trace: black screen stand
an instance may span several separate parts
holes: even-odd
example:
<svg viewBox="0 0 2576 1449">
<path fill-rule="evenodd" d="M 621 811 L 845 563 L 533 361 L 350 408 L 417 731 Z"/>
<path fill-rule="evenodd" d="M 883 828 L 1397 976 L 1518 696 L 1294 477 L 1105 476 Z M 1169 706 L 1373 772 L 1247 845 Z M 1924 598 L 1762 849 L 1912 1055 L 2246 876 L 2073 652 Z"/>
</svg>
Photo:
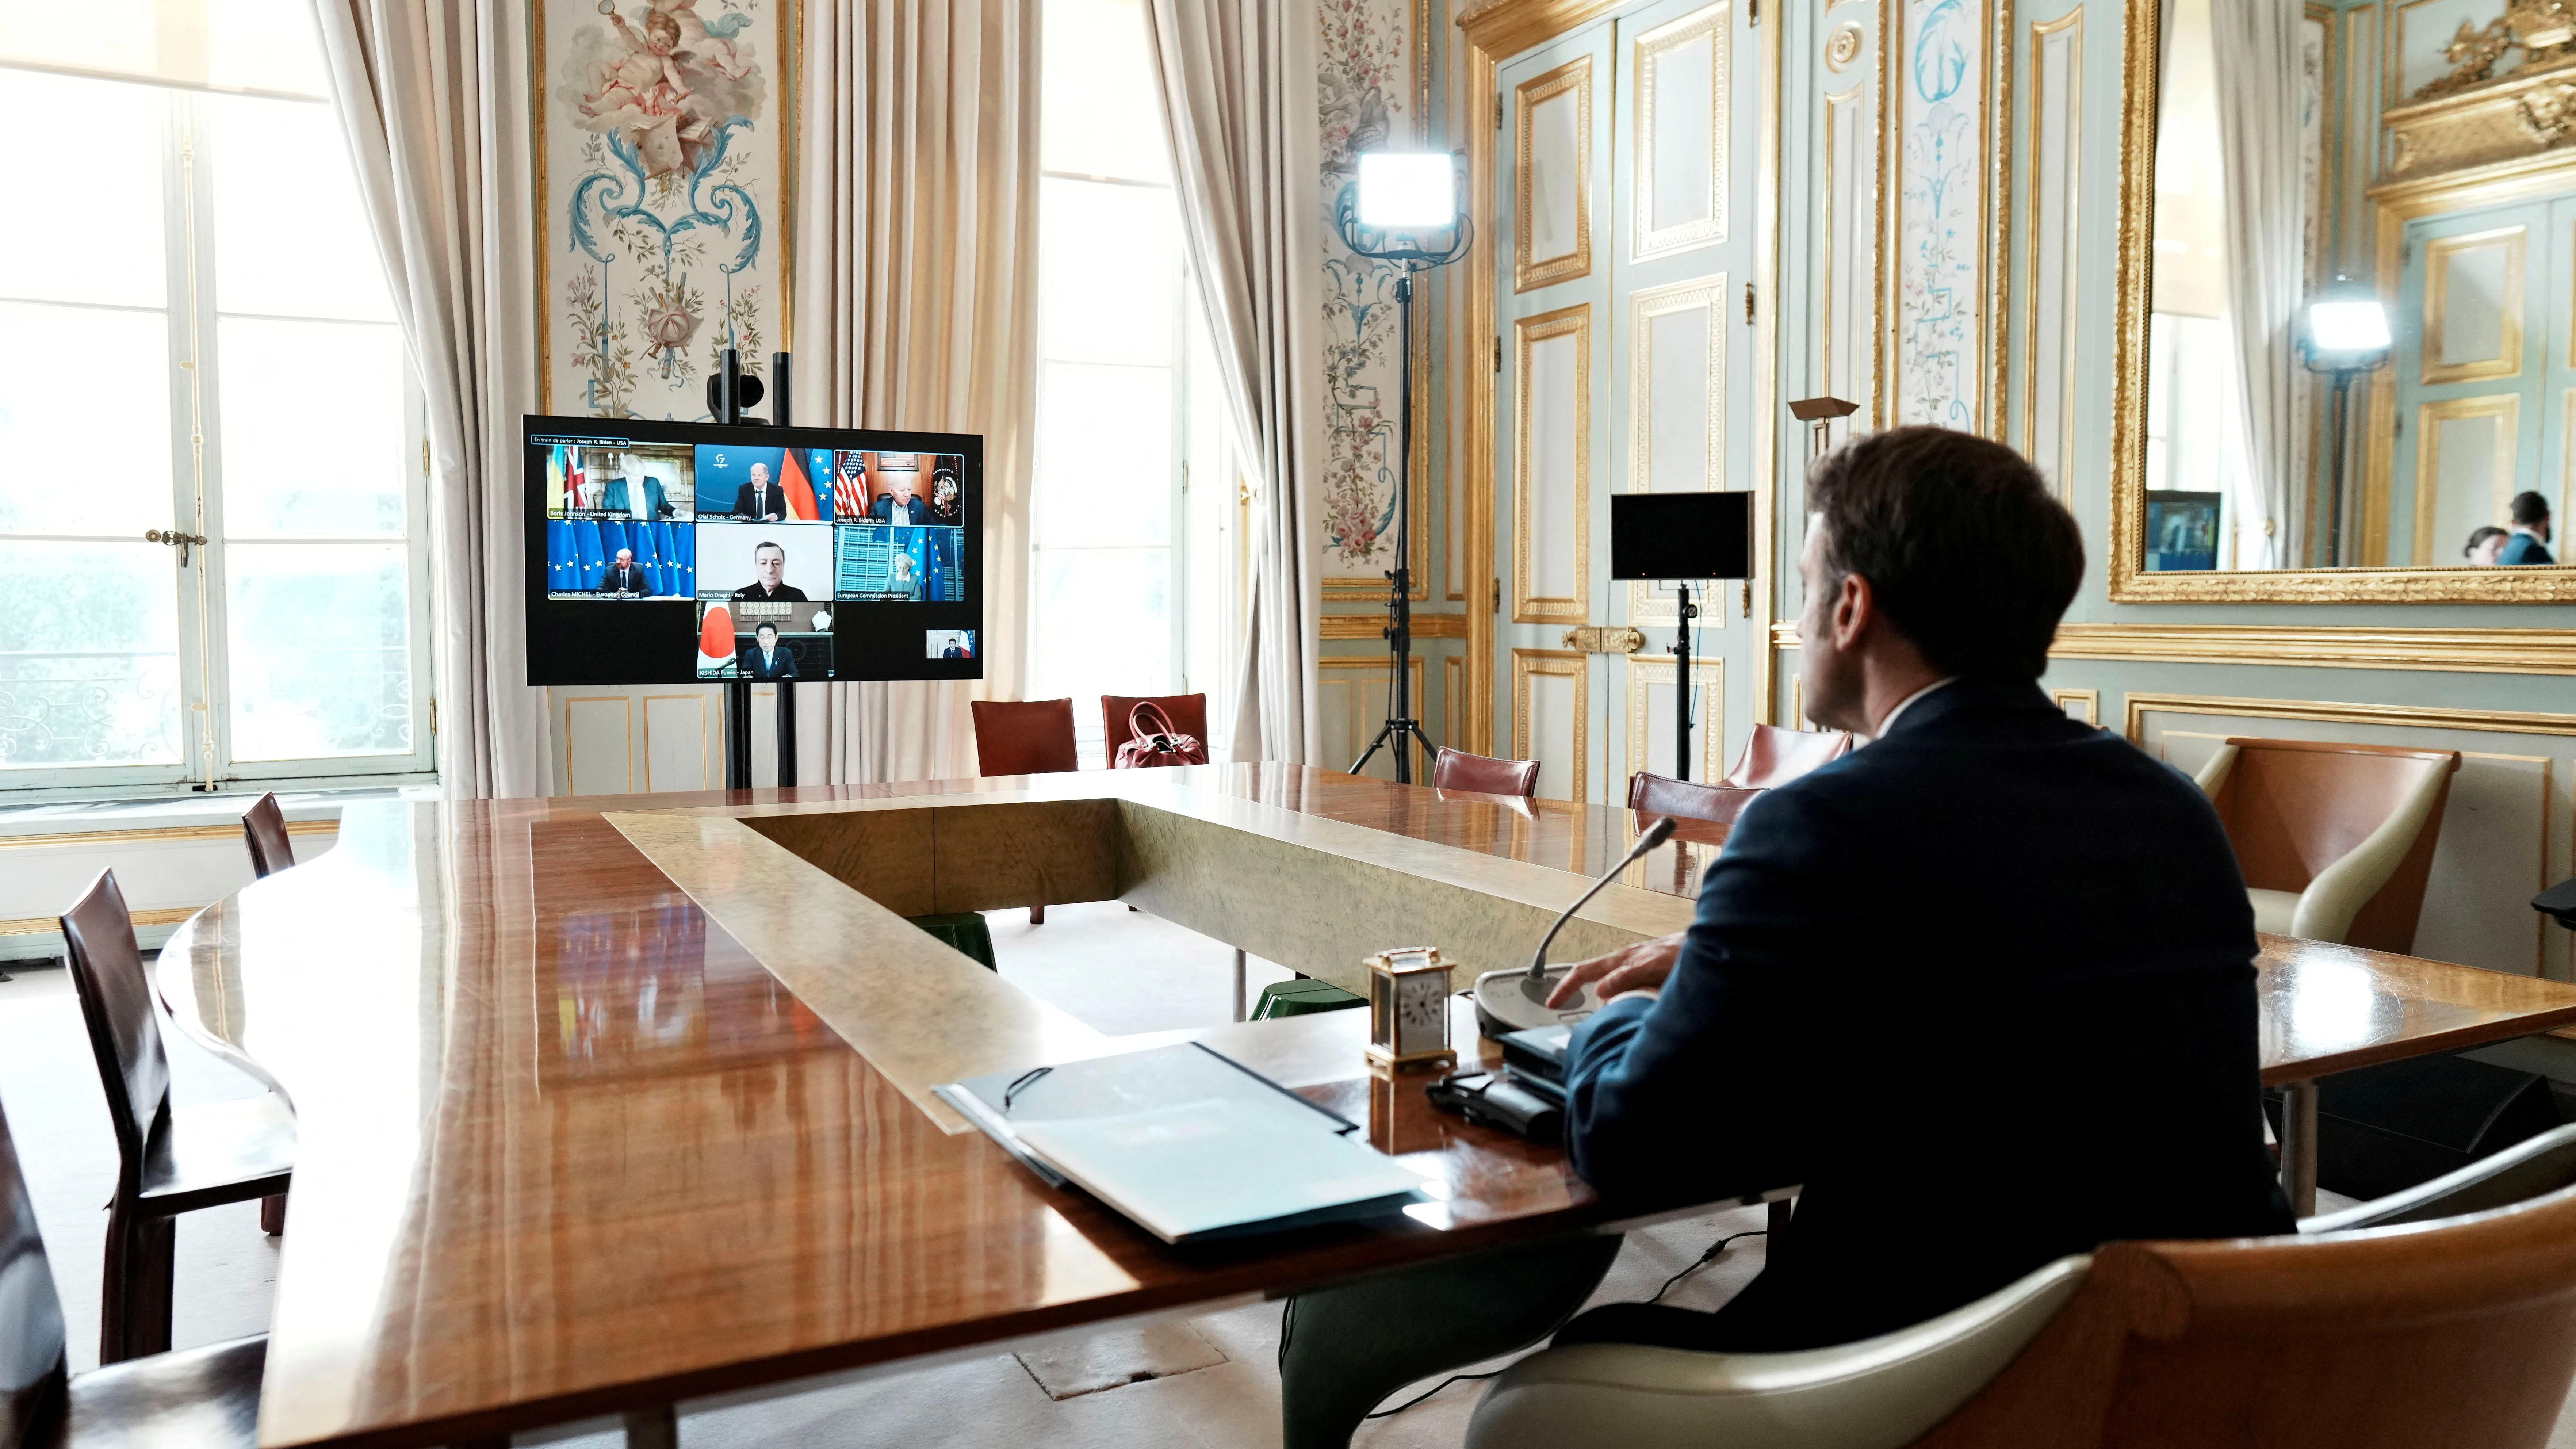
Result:
<svg viewBox="0 0 2576 1449">
<path fill-rule="evenodd" d="M 731 791 L 752 789 L 751 708 L 751 681 L 740 677 L 725 681 L 726 713 L 726 788 Z M 730 347 L 723 351 L 721 369 L 709 378 L 710 405 L 720 423 L 741 424 L 743 406 L 760 401 L 758 378 L 745 379 L 740 372 L 740 352 Z M 798 784 L 795 681 L 780 681 L 776 686 L 776 784 L 783 788 Z M 791 363 L 788 352 L 771 353 L 772 425 L 790 425 Z"/>
</svg>

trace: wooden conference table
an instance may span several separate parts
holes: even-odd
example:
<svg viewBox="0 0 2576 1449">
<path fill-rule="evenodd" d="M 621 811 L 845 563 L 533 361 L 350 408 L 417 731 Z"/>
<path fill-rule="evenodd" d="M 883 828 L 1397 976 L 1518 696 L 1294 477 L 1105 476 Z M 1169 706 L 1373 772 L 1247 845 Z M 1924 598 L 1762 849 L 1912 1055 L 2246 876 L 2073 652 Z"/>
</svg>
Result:
<svg viewBox="0 0 2576 1449">
<path fill-rule="evenodd" d="M 1521 960 L 1551 917 L 1634 839 L 1625 810 L 1450 795 L 1311 769 L 1255 765 L 751 792 L 351 806 L 332 852 L 206 908 L 164 948 L 158 982 L 181 1026 L 288 1094 L 298 1113 L 298 1167 L 275 1302 L 259 1429 L 260 1444 L 450 1444 L 620 1413 L 644 1442 L 668 1433 L 669 1413 L 800 1381 L 980 1352 L 1116 1318 L 1229 1306 L 1428 1258 L 1616 1224 L 1558 1153 L 1433 1113 L 1413 1082 L 1374 1085 L 1361 1064 L 1365 1011 L 1113 1039 L 1024 993 L 909 924 L 908 915 L 1119 898 L 1310 975 L 1357 987 L 1366 952 L 1427 940 L 1475 970 Z M 1423 1172 L 1429 1198 L 1400 1221 L 1220 1247 L 1171 1249 L 1076 1192 L 1047 1190 L 929 1094 L 942 1081 L 1186 1038 L 1202 1039 L 1367 1124 L 1372 1142 Z M 2265 1080 L 2277 1083 L 2576 1022 L 2576 987 L 2269 937 L 2262 962 Z M 1559 938 L 1560 959 L 1681 928 L 1713 841 L 1661 846 L 1595 899 Z M 1454 1039 L 1475 1039 L 1462 1002 Z"/>
</svg>

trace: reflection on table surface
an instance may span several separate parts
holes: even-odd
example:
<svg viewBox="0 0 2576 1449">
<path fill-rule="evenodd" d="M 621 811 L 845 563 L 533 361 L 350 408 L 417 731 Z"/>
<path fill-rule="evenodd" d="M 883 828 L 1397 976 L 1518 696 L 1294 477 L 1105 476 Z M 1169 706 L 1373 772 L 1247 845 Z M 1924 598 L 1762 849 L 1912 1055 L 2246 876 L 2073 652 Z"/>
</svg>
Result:
<svg viewBox="0 0 2576 1449">
<path fill-rule="evenodd" d="M 1368 1013 L 1353 1011 L 1139 1038 L 1110 1038 L 1032 1003 L 1033 1036 L 1060 1060 L 1194 1036 L 1369 1126 L 1370 1139 L 1424 1173 L 1429 1200 L 1403 1221 L 1216 1248 L 1171 1249 L 1076 1192 L 1048 1191 L 978 1135 L 942 1131 L 907 1090 L 847 1043 L 890 1023 L 965 1051 L 1007 1022 L 1017 990 L 971 969 L 985 1007 L 942 1013 L 931 981 L 852 1002 L 807 1000 L 605 816 L 693 819 L 744 849 L 705 856 L 707 900 L 786 882 L 854 910 L 858 932 L 914 958 L 929 939 L 730 817 L 900 812 L 1110 798 L 1331 855 L 1372 856 L 1441 890 L 1489 890 L 1496 911 L 1533 912 L 1524 897 L 1568 900 L 1634 838 L 1625 810 L 1457 796 L 1309 770 L 1247 766 L 717 794 L 351 807 L 334 850 L 199 913 L 164 950 L 159 983 L 179 1022 L 288 1092 L 299 1113 L 299 1166 L 276 1301 L 260 1439 L 281 1446 L 400 1431 L 426 1442 L 713 1393 L 1129 1314 L 1291 1289 L 1389 1265 L 1598 1224 L 1605 1211 L 1554 1152 L 1432 1113 L 1413 1083 L 1372 1084 L 1361 1063 Z M 2267 938 L 2265 1060 L 2274 1080 L 2398 1054 L 2440 1032 L 2493 1039 L 2576 1017 L 2576 987 Z M 1713 844 L 1665 846 L 1628 871 L 1632 893 L 1598 919 L 1682 921 Z M 1459 1002 L 1452 1039 L 1474 1041 L 1468 1008 Z M 1390 942 L 1411 939 L 1400 913 L 1378 927 Z M 721 879 L 751 861 L 774 877 Z"/>
</svg>

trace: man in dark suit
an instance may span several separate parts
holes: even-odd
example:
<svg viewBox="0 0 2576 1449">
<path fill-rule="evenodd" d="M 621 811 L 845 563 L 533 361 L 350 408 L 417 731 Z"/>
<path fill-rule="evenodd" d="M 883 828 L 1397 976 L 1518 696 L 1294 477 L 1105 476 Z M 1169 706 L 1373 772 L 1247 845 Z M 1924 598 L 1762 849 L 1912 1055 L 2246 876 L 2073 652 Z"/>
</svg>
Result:
<svg viewBox="0 0 2576 1449">
<path fill-rule="evenodd" d="M 635 562 L 632 549 L 619 549 L 614 560 L 605 570 L 600 588 L 604 591 L 629 593 L 649 597 L 654 593 L 648 569 Z"/>
<path fill-rule="evenodd" d="M 2546 546 L 2551 536 L 2552 514 L 2546 499 L 2536 491 L 2524 491 L 2513 497 L 2510 505 L 2511 535 L 2497 558 L 2498 564 L 2508 566 L 2536 566 L 2554 564 L 2554 557 Z"/>
<path fill-rule="evenodd" d="M 1604 1307 L 1566 1324 L 1557 1342 L 1632 1342 L 1711 1350 L 1794 1350 L 1859 1340 L 1938 1316 L 2053 1260 L 2117 1238 L 2219 1238 L 2293 1229 L 2260 1127 L 2253 918 L 2228 838 L 2193 782 L 2117 737 L 2069 720 L 2036 685 L 2055 627 L 2083 574 L 2076 525 L 2026 462 L 1999 443 L 1915 426 L 1866 437 L 1829 456 L 1810 474 L 1800 663 L 1808 715 L 1876 741 L 1752 803 L 1706 874 L 1692 928 L 1576 968 L 1609 1003 L 1576 1029 L 1568 1050 L 1566 1136 L 1576 1170 L 1616 1205 L 1645 1212 L 1800 1184 L 1795 1217 L 1765 1249 L 1766 1271 L 1716 1314 L 1637 1304 Z M 1408 1275 L 1294 1300 L 1284 1329 L 1283 1401 L 1289 1449 L 1343 1443 L 1358 1417 L 1401 1383 L 1520 1346 L 1553 1328 L 1591 1293 L 1616 1250 L 1596 1240 L 1492 1254 L 1470 1279 Z M 1371 1338 L 1387 1316 L 1407 1324 L 1474 1322 L 1478 1332 L 1423 1348 Z"/>
<path fill-rule="evenodd" d="M 892 489 L 891 494 L 880 494 L 872 504 L 871 517 L 879 522 L 919 525 L 929 522 L 928 504 L 914 495 L 915 473 L 893 472 L 886 475 Z"/>
<path fill-rule="evenodd" d="M 735 601 L 766 602 L 809 602 L 808 597 L 800 587 L 782 582 L 786 555 L 783 546 L 774 542 L 764 541 L 755 545 L 754 556 L 755 582 L 735 590 L 731 597 Z"/>
<path fill-rule="evenodd" d="M 732 512 L 743 519 L 774 522 L 783 520 L 788 512 L 783 487 L 770 481 L 768 465 L 757 462 L 750 465 L 748 481 L 739 488 Z"/>
<path fill-rule="evenodd" d="M 774 623 L 762 622 L 756 629 L 754 647 L 744 650 L 741 657 L 740 669 L 742 676 L 756 680 L 795 680 L 799 678 L 795 655 L 780 642 L 778 629 Z"/>
</svg>

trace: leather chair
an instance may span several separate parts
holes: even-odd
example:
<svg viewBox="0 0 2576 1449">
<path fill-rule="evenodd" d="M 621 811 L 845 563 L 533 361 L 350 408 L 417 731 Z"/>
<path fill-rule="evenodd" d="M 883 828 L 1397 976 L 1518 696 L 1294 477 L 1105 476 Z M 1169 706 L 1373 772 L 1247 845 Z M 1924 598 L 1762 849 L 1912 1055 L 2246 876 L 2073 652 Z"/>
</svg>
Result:
<svg viewBox="0 0 2576 1449">
<path fill-rule="evenodd" d="M 1741 789 L 1765 789 L 1782 785 L 1849 753 L 1853 747 L 1852 735 L 1839 731 L 1802 731 L 1756 723 L 1740 757 L 1719 783 Z"/>
<path fill-rule="evenodd" d="M 1075 771 L 1078 767 L 1072 700 L 1068 698 L 1043 701 L 970 701 L 977 742 L 980 773 L 985 777 Z M 1044 905 L 1029 907 L 1029 922 L 1041 925 L 1045 919 Z"/>
<path fill-rule="evenodd" d="M 1729 827 L 1761 790 L 1687 781 L 1640 771 L 1632 775 L 1627 807 L 1637 814 L 1641 829 L 1657 817 L 1668 816 L 1677 819 L 1676 838 L 1721 845 L 1727 831 L 1706 829 L 1710 826 Z"/>
<path fill-rule="evenodd" d="M 0 1449 L 248 1449 L 254 1442 L 267 1339 L 263 1336 L 128 1361 L 69 1377 L 63 1311 L 4 1114 L 0 1112 Z"/>
<path fill-rule="evenodd" d="M 1533 798 L 1541 767 L 1541 762 L 1492 758 L 1443 747 L 1436 752 L 1430 784 L 1438 790 L 1505 795 L 1524 799 Z"/>
<path fill-rule="evenodd" d="M 1207 746 L 1206 699 L 1204 692 L 1168 696 L 1134 697 L 1102 695 L 1101 700 L 1104 728 L 1104 761 L 1114 761 L 1119 747 L 1136 737 L 1130 725 L 1130 716 L 1137 705 L 1150 703 L 1161 708 L 1177 732 L 1194 737 Z"/>
<path fill-rule="evenodd" d="M 2230 738 L 2200 772 L 2198 782 L 2216 809 L 2236 852 L 2260 931 L 2411 955 L 2450 783 L 2461 759 L 2456 751 L 2255 738 Z"/>
<path fill-rule="evenodd" d="M 2576 1371 L 2576 1186 L 2541 1197 L 2425 1221 L 2426 1201 L 2376 1226 L 2276 1238 L 2108 1244 L 2091 1256 L 2063 1258 L 1980 1300 L 1925 1324 L 1851 1345 L 1792 1353 L 1719 1354 L 1599 1343 L 1543 1351 L 1512 1367 L 1477 1406 L 1467 1440 L 1470 1449 L 1611 1445 L 1626 1449 L 2024 1449 L 2413 1449 L 2427 1444 L 2544 1449 Z M 2487 1172 L 2488 1197 L 2540 1159 L 2576 1164 L 2568 1144 L 2532 1139 Z M 2466 1201 L 2470 1184 L 2453 1183 L 2449 1206 Z"/>
<path fill-rule="evenodd" d="M 273 792 L 263 794 L 245 813 L 242 823 L 254 876 L 262 879 L 296 864 L 282 812 Z"/>
<path fill-rule="evenodd" d="M 153 1000 L 126 906 L 112 871 L 102 872 L 60 923 L 68 948 L 70 969 L 98 1066 L 120 1155 L 118 1183 L 110 1206 L 102 1296 L 100 1362 L 108 1365 L 169 1349 L 175 1217 L 186 1212 L 252 1199 L 283 1198 L 291 1184 L 295 1126 L 290 1108 L 275 1094 L 182 1107 L 171 1100 L 169 1072 Z"/>
</svg>

